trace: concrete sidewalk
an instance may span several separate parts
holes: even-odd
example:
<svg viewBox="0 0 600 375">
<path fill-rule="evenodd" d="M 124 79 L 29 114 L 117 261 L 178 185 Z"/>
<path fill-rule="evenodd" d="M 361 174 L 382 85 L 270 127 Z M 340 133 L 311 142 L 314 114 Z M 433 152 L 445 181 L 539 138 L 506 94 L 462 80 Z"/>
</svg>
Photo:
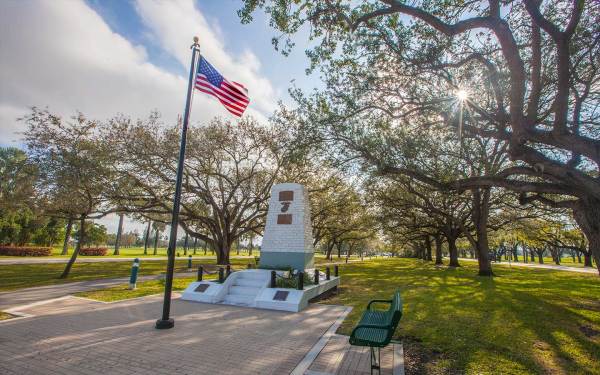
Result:
<svg viewBox="0 0 600 375">
<path fill-rule="evenodd" d="M 559 265 L 547 264 L 532 263 L 512 262 L 504 261 L 506 262 L 493 262 L 491 266 L 510 266 L 534 268 L 543 269 L 547 269 L 572 272 L 581 273 L 599 274 L 597 268 L 581 267 L 571 267 Z M 459 258 L 459 261 L 472 261 L 476 262 L 478 259 L 463 258 Z"/>
<path fill-rule="evenodd" d="M 20 306 L 38 302 L 40 301 L 58 298 L 80 292 L 105 288 L 129 282 L 129 276 L 120 278 L 93 280 L 66 283 L 49 285 L 20 289 L 14 291 L 4 292 L 0 293 L 0 311 L 14 308 Z M 164 276 L 161 275 L 139 276 L 138 281 L 157 280 Z M 195 276 L 194 272 L 188 273 L 177 273 L 174 277 L 186 277 Z"/>
</svg>

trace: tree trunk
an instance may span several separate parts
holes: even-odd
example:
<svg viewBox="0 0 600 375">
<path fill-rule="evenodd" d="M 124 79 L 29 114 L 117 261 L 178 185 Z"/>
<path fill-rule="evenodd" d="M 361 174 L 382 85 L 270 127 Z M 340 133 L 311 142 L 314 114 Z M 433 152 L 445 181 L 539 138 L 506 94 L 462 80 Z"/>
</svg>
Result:
<svg viewBox="0 0 600 375">
<path fill-rule="evenodd" d="M 153 255 L 157 255 L 157 250 L 159 238 L 159 230 L 157 229 L 156 228 L 155 233 L 154 244 Z"/>
<path fill-rule="evenodd" d="M 584 267 L 593 267 L 591 253 L 589 250 L 588 252 L 584 253 Z"/>
<path fill-rule="evenodd" d="M 589 198 L 585 200 L 580 199 L 577 206 L 573 211 L 575 219 L 588 241 L 589 245 L 589 250 L 596 264 L 599 275 L 600 275 L 600 200 L 593 198 Z"/>
<path fill-rule="evenodd" d="M 147 255 L 147 252 L 149 243 L 149 239 L 151 228 L 151 221 L 148 221 L 147 227 L 145 232 L 144 249 L 144 255 Z"/>
<path fill-rule="evenodd" d="M 217 264 L 221 265 L 225 265 L 230 264 L 230 255 L 231 245 L 224 242 L 223 243 L 219 243 L 217 247 Z"/>
<path fill-rule="evenodd" d="M 441 265 L 443 264 L 442 259 L 443 258 L 442 251 L 442 239 L 440 235 L 436 235 L 434 238 L 436 247 L 435 254 L 436 257 L 435 262 L 436 265 Z"/>
<path fill-rule="evenodd" d="M 250 236 L 249 241 L 249 254 L 247 255 L 252 256 L 253 246 L 253 236 Z"/>
<path fill-rule="evenodd" d="M 543 250 L 540 254 L 540 252 L 537 252 L 538 258 L 538 263 L 540 264 L 544 264 L 543 255 Z"/>
<path fill-rule="evenodd" d="M 208 246 L 206 241 L 203 242 L 204 255 L 206 256 L 207 254 Z"/>
<path fill-rule="evenodd" d="M 430 236 L 426 236 L 425 240 L 426 250 L 426 258 L 425 260 L 429 261 L 433 261 L 432 254 L 432 243 L 431 238 Z"/>
<path fill-rule="evenodd" d="M 120 255 L 120 243 L 122 234 L 123 226 L 124 214 L 120 212 L 119 217 L 119 221 L 117 233 L 115 241 L 115 245 L 113 255 Z"/>
<path fill-rule="evenodd" d="M 68 247 L 69 241 L 71 234 L 73 222 L 73 218 L 69 217 L 65 233 L 65 237 L 62 250 L 61 255 L 67 255 L 68 253 Z"/>
<path fill-rule="evenodd" d="M 460 265 L 458 261 L 458 251 L 456 245 L 456 237 L 448 236 L 447 237 L 448 246 L 449 252 L 449 256 L 450 260 L 449 265 L 451 267 L 460 267 Z"/>
<path fill-rule="evenodd" d="M 554 260 L 554 261 L 556 265 L 560 265 L 561 258 L 560 251 L 557 249 L 556 249 L 552 252 Z"/>
<path fill-rule="evenodd" d="M 85 220 L 86 216 L 82 214 L 80 221 L 79 236 L 79 240 L 73 253 L 60 277 L 62 279 L 67 278 L 74 263 L 81 249 L 84 242 L 85 236 Z"/>
<path fill-rule="evenodd" d="M 581 257 L 581 253 L 580 251 L 576 251 L 577 258 L 577 262 L 580 263 L 582 263 Z"/>
<path fill-rule="evenodd" d="M 491 193 L 490 187 L 485 189 L 473 189 L 472 192 L 473 210 L 472 215 L 472 220 L 475 225 L 476 233 L 475 247 L 477 252 L 477 257 L 479 269 L 478 275 L 483 276 L 491 276 L 493 275 L 489 252 L 489 243 L 487 230 L 488 226 L 489 212 L 489 204 Z"/>
<path fill-rule="evenodd" d="M 193 249 L 193 255 L 196 255 L 197 253 L 197 242 L 198 240 L 195 236 L 194 240 Z"/>
<path fill-rule="evenodd" d="M 327 243 L 326 254 L 326 259 L 331 260 L 332 260 L 332 253 L 334 245 L 334 243 L 330 242 Z"/>
<path fill-rule="evenodd" d="M 184 256 L 187 256 L 188 253 L 189 237 L 188 233 L 186 232 L 184 243 Z"/>
</svg>

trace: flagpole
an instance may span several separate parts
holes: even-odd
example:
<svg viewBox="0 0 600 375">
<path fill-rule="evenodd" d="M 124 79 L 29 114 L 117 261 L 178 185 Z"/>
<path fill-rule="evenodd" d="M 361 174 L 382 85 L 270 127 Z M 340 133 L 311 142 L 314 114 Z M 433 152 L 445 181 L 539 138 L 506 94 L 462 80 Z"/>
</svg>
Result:
<svg viewBox="0 0 600 375">
<path fill-rule="evenodd" d="M 179 212 L 182 186 L 182 181 L 185 157 L 186 141 L 188 124 L 195 73 L 196 58 L 199 51 L 198 37 L 193 38 L 194 43 L 191 47 L 192 51 L 192 56 L 189 76 L 187 96 L 183 122 L 176 180 L 175 192 L 173 202 L 171 228 L 168 249 L 168 255 L 167 270 L 165 278 L 165 288 L 163 306 L 162 318 L 156 321 L 155 329 L 168 329 L 174 327 L 174 319 L 170 317 L 171 296 L 174 271 Z"/>
</svg>

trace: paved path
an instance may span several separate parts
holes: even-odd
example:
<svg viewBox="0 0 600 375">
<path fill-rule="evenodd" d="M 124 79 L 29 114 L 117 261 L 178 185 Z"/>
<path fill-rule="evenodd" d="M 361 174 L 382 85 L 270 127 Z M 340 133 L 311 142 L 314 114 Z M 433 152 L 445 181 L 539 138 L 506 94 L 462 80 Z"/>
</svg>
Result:
<svg viewBox="0 0 600 375">
<path fill-rule="evenodd" d="M 302 312 L 294 313 L 221 305 L 202 304 L 174 299 L 172 305 L 172 315 L 175 319 L 175 328 L 168 330 L 155 330 L 154 323 L 161 313 L 162 302 L 158 296 L 107 304 L 72 297 L 32 308 L 23 312 L 37 316 L 0 322 L 0 373 L 7 375 L 18 374 L 82 374 L 86 375 L 109 374 L 289 374 L 302 360 L 319 339 L 346 309 L 345 307 L 314 304 Z"/>
<path fill-rule="evenodd" d="M 493 262 L 491 266 L 510 266 L 525 267 L 542 269 L 546 269 L 566 271 L 572 272 L 598 274 L 598 270 L 596 268 L 582 267 L 571 267 L 559 265 L 549 264 L 530 263 L 514 262 L 508 263 L 508 261 L 503 262 Z M 465 258 L 459 258 L 459 261 L 477 261 L 477 259 Z"/>
<path fill-rule="evenodd" d="M 63 264 L 68 262 L 69 258 L 47 258 L 43 257 L 39 258 L 22 257 L 16 258 L 0 259 L 0 265 L 29 264 Z M 132 262 L 136 257 L 78 257 L 75 263 L 85 263 L 108 262 Z M 141 261 L 166 261 L 168 257 L 164 256 L 162 257 L 140 257 Z M 194 260 L 216 259 L 214 256 L 192 256 L 193 261 Z M 176 257 L 177 260 L 186 260 L 189 258 L 188 257 Z M 252 257 L 246 257 L 240 256 L 240 258 L 245 258 L 252 259 Z"/>
<path fill-rule="evenodd" d="M 21 289 L 13 291 L 5 292 L 0 293 L 0 311 L 9 309 L 22 305 L 34 303 L 45 300 L 57 298 L 80 292 L 105 288 L 129 282 L 129 277 L 106 279 L 83 281 L 41 286 Z M 155 280 L 161 278 L 162 275 L 139 276 L 137 281 Z M 179 273 L 174 276 L 179 277 L 195 275 L 194 273 Z"/>
</svg>

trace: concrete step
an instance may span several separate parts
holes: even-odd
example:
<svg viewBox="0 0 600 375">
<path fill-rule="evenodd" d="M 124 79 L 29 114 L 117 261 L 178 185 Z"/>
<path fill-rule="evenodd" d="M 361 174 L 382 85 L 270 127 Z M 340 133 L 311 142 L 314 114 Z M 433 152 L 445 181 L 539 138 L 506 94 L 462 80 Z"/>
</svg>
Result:
<svg viewBox="0 0 600 375">
<path fill-rule="evenodd" d="M 239 305 L 244 305 L 248 306 L 253 304 L 254 302 L 255 297 L 253 296 L 241 295 L 233 294 L 229 294 L 224 297 L 223 303 Z"/>
<path fill-rule="evenodd" d="M 266 272 L 256 271 L 240 271 L 238 277 L 238 278 L 246 280 L 267 280 L 270 278 L 270 274 Z"/>
<path fill-rule="evenodd" d="M 231 286 L 229 290 L 229 294 L 236 295 L 243 295 L 255 297 L 257 296 L 261 289 L 260 287 L 244 286 L 239 286 L 233 285 L 235 286 Z"/>
<path fill-rule="evenodd" d="M 268 281 L 264 280 L 256 279 L 258 280 L 250 279 L 246 279 L 238 277 L 234 282 L 233 286 L 251 287 L 256 288 L 261 288 L 267 285 Z"/>
</svg>

